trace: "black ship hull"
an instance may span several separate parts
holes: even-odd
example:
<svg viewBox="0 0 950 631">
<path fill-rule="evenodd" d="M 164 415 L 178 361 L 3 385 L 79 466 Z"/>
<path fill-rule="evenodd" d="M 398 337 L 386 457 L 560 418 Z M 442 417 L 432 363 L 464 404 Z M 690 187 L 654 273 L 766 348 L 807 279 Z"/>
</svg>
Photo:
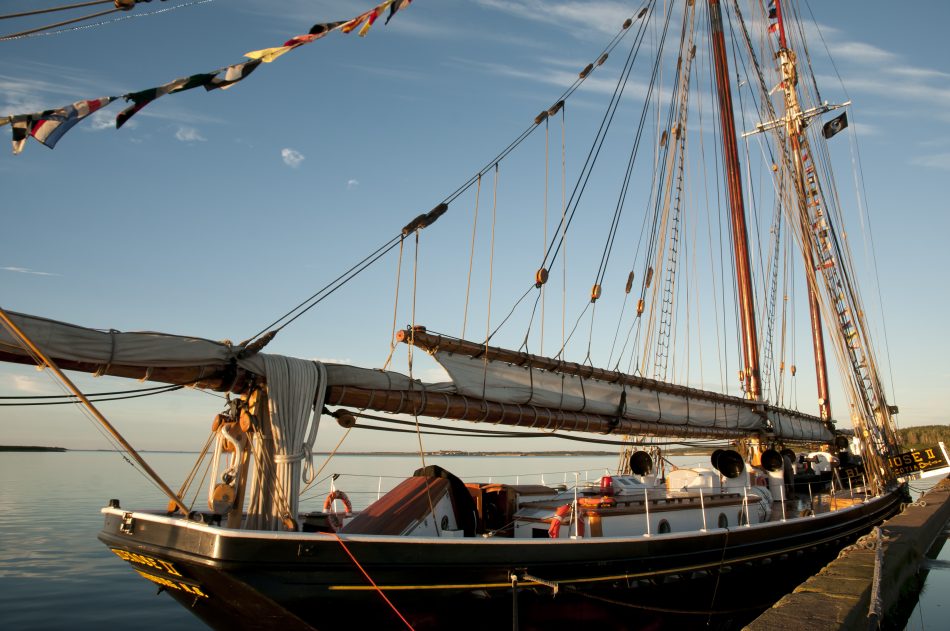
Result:
<svg viewBox="0 0 950 631">
<path fill-rule="evenodd" d="M 213 628 L 330 629 L 356 621 L 379 628 L 407 628 L 400 615 L 415 629 L 506 628 L 515 621 L 522 630 L 577 620 L 598 621 L 601 629 L 664 628 L 664 621 L 677 620 L 676 628 L 714 626 L 710 621 L 731 621 L 765 607 L 836 555 L 839 549 L 898 511 L 904 495 L 897 491 L 824 514 L 725 529 L 649 536 L 565 540 L 485 538 L 444 538 L 255 532 L 228 529 L 150 513 L 130 513 L 117 508 L 104 508 L 105 522 L 99 538 L 117 554 Z"/>
</svg>

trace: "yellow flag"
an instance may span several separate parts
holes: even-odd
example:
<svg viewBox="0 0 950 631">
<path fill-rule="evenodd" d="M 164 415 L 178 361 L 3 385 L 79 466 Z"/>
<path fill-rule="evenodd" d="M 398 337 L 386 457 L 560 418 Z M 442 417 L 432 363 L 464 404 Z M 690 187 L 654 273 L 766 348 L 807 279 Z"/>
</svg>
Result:
<svg viewBox="0 0 950 631">
<path fill-rule="evenodd" d="M 246 53 L 244 56 L 251 59 L 259 59 L 265 63 L 270 63 L 282 55 L 296 47 L 297 46 L 283 46 L 277 47 L 263 49 Z"/>
</svg>

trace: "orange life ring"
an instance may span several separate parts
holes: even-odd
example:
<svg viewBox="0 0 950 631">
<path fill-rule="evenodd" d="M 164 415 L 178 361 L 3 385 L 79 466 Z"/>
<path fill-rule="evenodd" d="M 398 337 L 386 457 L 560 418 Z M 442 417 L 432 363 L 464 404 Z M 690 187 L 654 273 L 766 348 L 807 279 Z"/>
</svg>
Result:
<svg viewBox="0 0 950 631">
<path fill-rule="evenodd" d="M 323 510 L 327 515 L 328 522 L 335 530 L 339 530 L 343 524 L 342 519 L 335 509 L 334 502 L 336 500 L 342 501 L 344 505 L 344 516 L 349 516 L 352 512 L 352 505 L 347 495 L 342 490 L 335 490 L 326 497 L 323 506 Z"/>
<path fill-rule="evenodd" d="M 566 504 L 557 508 L 548 531 L 549 537 L 555 539 L 559 538 L 560 530 L 562 524 L 569 523 L 572 510 L 571 504 Z M 584 534 L 583 521 L 576 515 L 577 523 L 577 534 L 582 537 Z"/>
<path fill-rule="evenodd" d="M 560 527 L 563 523 L 567 523 L 571 510 L 571 504 L 566 504 L 557 508 L 553 517 L 548 531 L 549 537 L 555 539 L 559 538 Z"/>
<path fill-rule="evenodd" d="M 352 512 L 352 505 L 347 495 L 342 490 L 335 490 L 326 497 L 323 506 L 324 513 L 332 509 L 334 513 L 336 512 L 333 504 L 335 500 L 340 500 L 343 502 L 345 509 L 345 515 L 350 515 Z"/>
<path fill-rule="evenodd" d="M 601 497 L 584 497 L 578 498 L 578 503 L 581 507 L 588 508 L 605 508 L 614 507 L 618 504 L 615 498 L 606 495 Z"/>
</svg>

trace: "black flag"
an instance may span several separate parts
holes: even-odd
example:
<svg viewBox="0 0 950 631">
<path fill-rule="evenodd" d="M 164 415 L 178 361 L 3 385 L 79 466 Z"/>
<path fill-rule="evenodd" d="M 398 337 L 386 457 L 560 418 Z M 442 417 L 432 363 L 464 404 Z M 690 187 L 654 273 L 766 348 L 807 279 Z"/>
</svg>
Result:
<svg viewBox="0 0 950 631">
<path fill-rule="evenodd" d="M 823 135 L 826 139 L 830 139 L 836 134 L 844 129 L 848 126 L 847 116 L 845 112 L 824 124 L 822 129 Z"/>
</svg>

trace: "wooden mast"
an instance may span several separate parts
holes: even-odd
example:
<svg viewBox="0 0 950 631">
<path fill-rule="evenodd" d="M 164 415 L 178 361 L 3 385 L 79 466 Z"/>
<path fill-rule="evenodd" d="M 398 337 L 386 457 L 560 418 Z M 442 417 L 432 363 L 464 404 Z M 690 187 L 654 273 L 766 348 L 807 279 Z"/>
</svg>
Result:
<svg viewBox="0 0 950 631">
<path fill-rule="evenodd" d="M 757 400 L 761 399 L 761 388 L 754 298 L 752 282 L 748 240 L 732 102 L 728 63 L 724 39 L 722 16 L 719 0 L 708 0 L 710 15 L 710 30 L 715 69 L 726 179 L 730 204 L 736 278 L 738 293 L 744 364 L 743 379 L 747 398 Z"/>
<path fill-rule="evenodd" d="M 791 148 L 795 172 L 795 185 L 803 243 L 807 243 L 811 222 L 807 208 L 808 192 L 804 160 L 808 141 L 804 134 L 803 118 L 796 89 L 797 81 L 797 72 L 794 52 L 788 49 L 780 0 L 775 0 L 776 15 L 779 37 L 779 49 L 778 54 L 785 98 L 785 125 Z M 825 421 L 831 420 L 831 413 L 826 354 L 817 285 L 816 267 L 817 263 L 811 251 L 806 251 L 805 269 L 808 288 L 809 310 L 816 374 L 819 415 Z"/>
</svg>

